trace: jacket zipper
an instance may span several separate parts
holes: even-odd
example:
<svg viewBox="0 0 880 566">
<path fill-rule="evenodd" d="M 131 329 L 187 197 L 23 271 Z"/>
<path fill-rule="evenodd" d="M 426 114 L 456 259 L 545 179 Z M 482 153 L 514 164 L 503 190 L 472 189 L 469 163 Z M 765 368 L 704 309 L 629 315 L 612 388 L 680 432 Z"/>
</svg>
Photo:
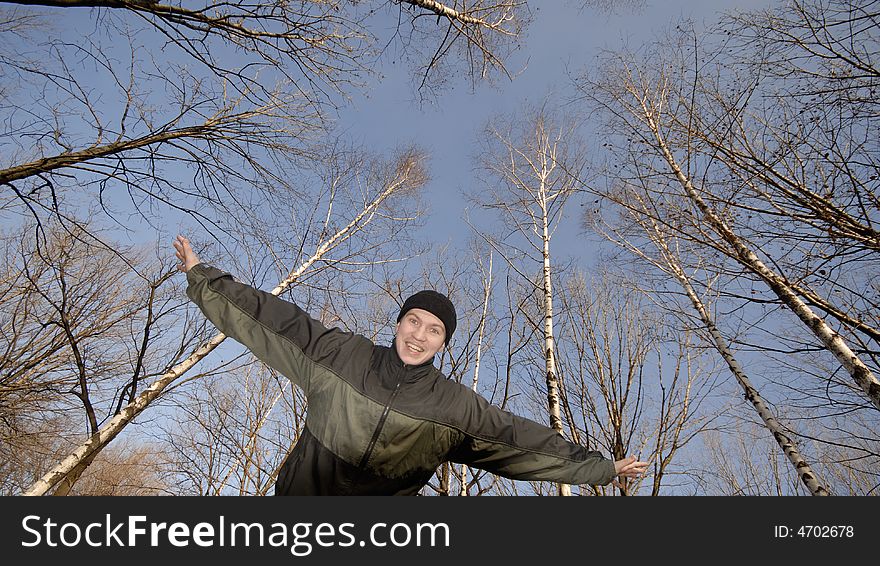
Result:
<svg viewBox="0 0 880 566">
<path fill-rule="evenodd" d="M 400 389 L 403 379 L 401 375 L 385 407 L 363 457 L 359 465 L 362 470 L 366 465 L 374 449 L 379 436 L 390 411 L 392 404 Z"/>
</svg>

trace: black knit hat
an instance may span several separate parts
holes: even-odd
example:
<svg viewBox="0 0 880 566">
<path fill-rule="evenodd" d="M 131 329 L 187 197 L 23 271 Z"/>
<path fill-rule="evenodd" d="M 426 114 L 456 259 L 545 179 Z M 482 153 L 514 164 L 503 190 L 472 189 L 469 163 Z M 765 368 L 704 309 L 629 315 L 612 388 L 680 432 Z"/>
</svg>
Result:
<svg viewBox="0 0 880 566">
<path fill-rule="evenodd" d="M 444 294 L 431 290 L 422 290 L 407 298 L 403 305 L 397 318 L 397 323 L 401 320 L 406 312 L 414 308 L 419 308 L 431 313 L 439 318 L 445 326 L 445 343 L 448 344 L 456 327 L 457 321 L 456 311 L 451 301 Z"/>
</svg>

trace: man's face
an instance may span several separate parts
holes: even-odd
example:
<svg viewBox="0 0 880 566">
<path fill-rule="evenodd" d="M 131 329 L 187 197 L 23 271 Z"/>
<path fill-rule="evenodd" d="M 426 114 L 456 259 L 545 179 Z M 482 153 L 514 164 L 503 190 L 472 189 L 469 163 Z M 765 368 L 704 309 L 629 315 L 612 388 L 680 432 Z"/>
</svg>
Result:
<svg viewBox="0 0 880 566">
<path fill-rule="evenodd" d="M 423 309 L 414 308 L 407 311 L 397 325 L 395 344 L 396 350 L 403 363 L 410 365 L 419 365 L 429 360 L 443 347 L 445 338 L 445 328 L 442 322 L 438 317 Z"/>
</svg>

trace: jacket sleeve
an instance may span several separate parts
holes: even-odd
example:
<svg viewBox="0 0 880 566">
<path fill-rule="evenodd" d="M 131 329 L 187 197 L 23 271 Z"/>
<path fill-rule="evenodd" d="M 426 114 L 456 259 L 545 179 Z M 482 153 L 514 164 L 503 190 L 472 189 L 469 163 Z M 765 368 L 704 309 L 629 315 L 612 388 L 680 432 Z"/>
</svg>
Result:
<svg viewBox="0 0 880 566">
<path fill-rule="evenodd" d="M 244 345 L 261 360 L 281 373 L 308 393 L 314 376 L 327 374 L 320 367 L 331 367 L 350 358 L 353 349 L 365 346 L 366 338 L 336 329 L 328 329 L 293 303 L 281 299 L 271 294 L 236 281 L 228 274 L 203 263 L 193 266 L 187 273 L 187 295 L 222 333 Z"/>
<path fill-rule="evenodd" d="M 515 480 L 548 481 L 574 484 L 607 485 L 615 476 L 614 462 L 606 458 L 600 453 L 570 442 L 550 427 L 505 411 L 491 404 L 475 393 L 469 391 L 471 399 L 462 403 L 465 408 L 463 425 L 464 439 L 449 457 L 452 461 L 469 465 Z"/>
</svg>

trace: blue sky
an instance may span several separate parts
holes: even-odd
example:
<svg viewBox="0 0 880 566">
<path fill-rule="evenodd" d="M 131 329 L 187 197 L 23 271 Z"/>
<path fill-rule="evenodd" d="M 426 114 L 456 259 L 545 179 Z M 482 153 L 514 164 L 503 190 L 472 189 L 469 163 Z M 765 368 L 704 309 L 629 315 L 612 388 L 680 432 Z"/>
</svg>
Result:
<svg viewBox="0 0 880 566">
<path fill-rule="evenodd" d="M 616 14 L 603 13 L 591 8 L 578 8 L 579 1 L 532 2 L 533 18 L 520 48 L 509 61 L 508 70 L 516 76 L 513 80 L 498 77 L 494 85 L 479 84 L 474 92 L 462 81 L 450 81 L 450 87 L 435 98 L 422 102 L 414 98 L 413 78 L 406 67 L 390 61 L 398 59 L 390 54 L 379 71 L 386 77 L 340 112 L 338 127 L 354 140 L 376 150 L 389 150 L 415 142 L 431 155 L 430 169 L 431 181 L 424 193 L 430 214 L 425 224 L 425 238 L 460 244 L 468 237 L 469 230 L 463 223 L 458 230 L 449 230 L 453 219 L 460 219 L 467 204 L 461 194 L 477 187 L 473 174 L 475 163 L 473 157 L 479 134 L 489 117 L 496 113 L 510 113 L 547 100 L 557 105 L 565 104 L 571 95 L 570 77 L 593 67 L 602 51 L 626 47 L 634 49 L 652 40 L 682 19 L 691 18 L 697 27 L 713 25 L 723 11 L 759 9 L 773 4 L 770 0 L 725 1 L 650 0 L 640 9 L 622 9 Z M 578 234 L 578 220 L 570 216 L 556 238 L 560 249 L 567 249 Z M 578 203 L 571 203 L 566 210 L 576 212 Z"/>
</svg>

